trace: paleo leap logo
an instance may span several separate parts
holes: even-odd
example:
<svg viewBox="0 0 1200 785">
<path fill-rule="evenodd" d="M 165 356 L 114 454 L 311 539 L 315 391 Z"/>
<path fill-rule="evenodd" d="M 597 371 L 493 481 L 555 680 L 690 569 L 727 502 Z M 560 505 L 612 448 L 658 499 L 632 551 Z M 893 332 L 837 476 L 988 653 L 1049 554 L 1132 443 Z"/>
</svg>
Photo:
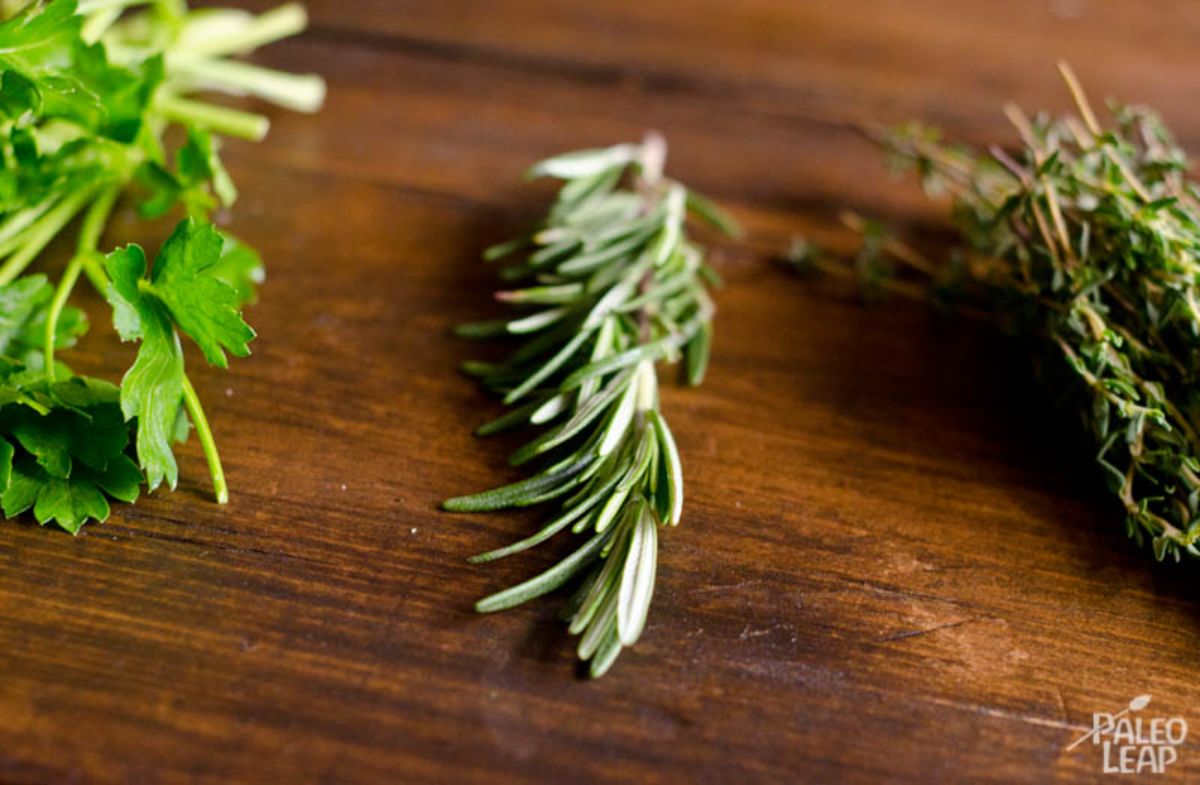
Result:
<svg viewBox="0 0 1200 785">
<path fill-rule="evenodd" d="M 1094 746 L 1103 746 L 1103 772 L 1116 774 L 1151 773 L 1160 774 L 1178 760 L 1178 749 L 1186 740 L 1188 729 L 1187 721 L 1181 717 L 1164 718 L 1160 717 L 1148 718 L 1129 715 L 1139 713 L 1151 703 L 1151 695 L 1141 695 L 1131 700 L 1128 706 L 1115 713 L 1093 712 L 1092 728 L 1066 748 L 1068 753 L 1090 739 Z"/>
</svg>

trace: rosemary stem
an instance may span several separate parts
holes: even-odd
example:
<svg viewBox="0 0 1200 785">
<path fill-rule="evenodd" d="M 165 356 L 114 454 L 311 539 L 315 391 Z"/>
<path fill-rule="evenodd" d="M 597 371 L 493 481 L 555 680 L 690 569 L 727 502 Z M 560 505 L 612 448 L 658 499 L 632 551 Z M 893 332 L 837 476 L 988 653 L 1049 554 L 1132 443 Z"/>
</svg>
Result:
<svg viewBox="0 0 1200 785">
<path fill-rule="evenodd" d="M 667 145 L 664 137 L 656 131 L 646 133 L 642 145 L 641 162 L 641 177 L 647 186 L 654 187 L 658 185 L 662 178 L 667 154 Z"/>
<path fill-rule="evenodd" d="M 199 399 L 188 377 L 183 375 L 183 392 L 185 407 L 196 429 L 197 435 L 210 469 L 216 499 L 219 504 L 227 504 L 229 495 L 223 468 L 211 429 Z"/>
</svg>

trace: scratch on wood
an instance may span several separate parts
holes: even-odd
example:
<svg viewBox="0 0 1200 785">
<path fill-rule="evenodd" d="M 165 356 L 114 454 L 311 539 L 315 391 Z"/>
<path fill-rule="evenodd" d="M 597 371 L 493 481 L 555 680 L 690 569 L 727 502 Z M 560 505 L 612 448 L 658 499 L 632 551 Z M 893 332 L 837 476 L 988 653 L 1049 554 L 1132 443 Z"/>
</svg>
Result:
<svg viewBox="0 0 1200 785">
<path fill-rule="evenodd" d="M 929 701 L 937 705 L 967 711 L 986 716 L 1022 722 L 1032 725 L 1065 730 L 1082 731 L 1088 730 L 1088 726 L 1074 723 L 1045 718 L 1016 711 L 938 698 L 930 697 Z"/>
<path fill-rule="evenodd" d="M 783 623 L 777 623 L 761 629 L 754 629 L 751 624 L 746 624 L 739 636 L 740 640 L 762 637 L 778 630 L 795 631 L 791 625 Z M 791 640 L 795 641 L 795 636 L 793 635 Z"/>
<path fill-rule="evenodd" d="M 750 579 L 731 584 L 722 584 L 698 587 L 690 590 L 688 594 L 705 594 L 709 593 L 739 590 L 764 583 L 759 579 Z"/>
<path fill-rule="evenodd" d="M 933 633 L 939 631 L 959 627 L 972 622 L 979 621 L 982 617 L 971 618 L 947 623 L 928 628 L 906 631 L 879 638 L 879 642 L 888 642 L 913 638 Z"/>
<path fill-rule="evenodd" d="M 1058 685 L 1055 685 L 1055 691 L 1062 716 L 1062 721 L 1065 723 L 1069 722 L 1069 715 L 1061 689 Z"/>
</svg>

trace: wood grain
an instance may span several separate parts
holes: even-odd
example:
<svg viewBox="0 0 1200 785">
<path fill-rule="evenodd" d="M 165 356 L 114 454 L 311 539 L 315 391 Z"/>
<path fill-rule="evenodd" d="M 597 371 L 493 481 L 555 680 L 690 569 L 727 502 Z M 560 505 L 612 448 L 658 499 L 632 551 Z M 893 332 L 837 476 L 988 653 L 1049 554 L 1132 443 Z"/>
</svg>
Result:
<svg viewBox="0 0 1200 785">
<path fill-rule="evenodd" d="M 74 538 L 25 523 L 0 525 L 0 783 L 469 783 L 1092 782 L 1102 777 L 1097 750 L 1064 750 L 1092 718 L 1149 692 L 1154 716 L 1182 715 L 1199 726 L 1197 568 L 1157 566 L 1121 538 L 1118 516 L 1034 385 L 1018 348 L 979 325 L 941 319 L 912 304 L 863 309 L 841 288 L 792 280 L 769 262 L 795 233 L 846 244 L 832 217 L 847 204 L 935 236 L 939 215 L 910 185 L 891 182 L 854 124 L 922 117 L 974 141 L 1009 140 L 999 104 L 1065 107 L 1053 61 L 1067 56 L 1097 96 L 1109 93 L 1158 105 L 1189 147 L 1200 150 L 1200 65 L 1194 44 L 1200 9 L 1189 1 L 778 1 L 312 2 L 313 32 L 261 53 L 262 62 L 323 73 L 331 83 L 327 108 L 315 118 L 278 113 L 267 145 L 229 144 L 227 160 L 243 194 L 228 226 L 263 251 L 271 276 L 250 318 L 260 332 L 253 357 L 224 374 L 195 374 L 225 456 L 234 499 L 226 509 L 212 504 L 196 445 L 185 447 L 180 490 L 147 499 Z M 470 427 L 497 408 L 454 371 L 471 350 L 447 331 L 487 311 L 491 280 L 476 253 L 536 217 L 548 191 L 518 182 L 529 161 L 563 149 L 635 139 L 650 126 L 668 135 L 673 173 L 726 203 L 749 230 L 744 243 L 715 242 L 723 276 L 713 366 L 703 389 L 664 389 L 664 401 L 684 457 L 689 493 L 684 525 L 663 537 L 654 609 L 644 639 L 596 684 L 575 679 L 571 645 L 548 600 L 499 616 L 475 617 L 471 602 L 552 562 L 563 546 L 479 568 L 464 559 L 529 530 L 530 515 L 452 516 L 435 511 L 437 500 L 511 477 L 499 446 L 471 438 Z M 69 359 L 80 370 L 115 376 L 129 359 L 91 300 L 96 331 Z M 143 227 L 125 210 L 106 241 L 156 244 L 166 227 Z M 1191 739 L 1163 782 L 1186 782 L 1200 774 L 1200 751 Z"/>
</svg>

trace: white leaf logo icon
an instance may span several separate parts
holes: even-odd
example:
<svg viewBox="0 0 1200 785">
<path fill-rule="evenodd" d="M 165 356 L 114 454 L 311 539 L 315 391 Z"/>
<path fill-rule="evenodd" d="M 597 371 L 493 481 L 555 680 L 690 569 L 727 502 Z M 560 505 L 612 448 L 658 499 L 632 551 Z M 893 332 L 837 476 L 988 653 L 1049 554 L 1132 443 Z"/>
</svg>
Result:
<svg viewBox="0 0 1200 785">
<path fill-rule="evenodd" d="M 1128 714 L 1132 711 L 1140 711 L 1150 704 L 1151 700 L 1151 695 L 1145 694 L 1136 697 L 1130 701 L 1128 707 L 1123 709 L 1109 717 L 1110 723 Z M 1076 739 L 1072 744 L 1067 747 L 1067 751 L 1070 751 L 1094 736 L 1102 730 L 1101 726 L 1098 724 L 1090 730 L 1090 731 Z"/>
</svg>

